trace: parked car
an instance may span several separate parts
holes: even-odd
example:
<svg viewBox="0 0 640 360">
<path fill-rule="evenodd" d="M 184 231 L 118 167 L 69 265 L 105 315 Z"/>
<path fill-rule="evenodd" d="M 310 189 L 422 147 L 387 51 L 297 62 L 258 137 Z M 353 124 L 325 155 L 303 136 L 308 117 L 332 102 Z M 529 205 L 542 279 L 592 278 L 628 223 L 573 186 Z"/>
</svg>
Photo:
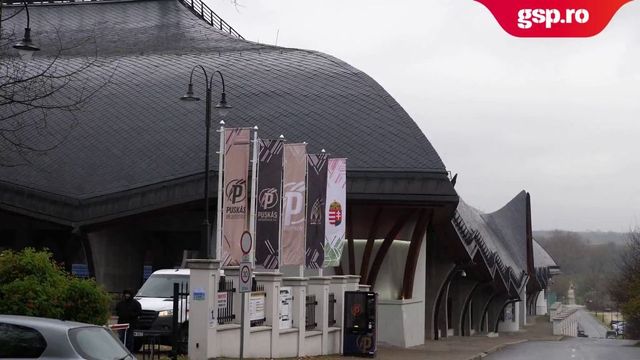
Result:
<svg viewBox="0 0 640 360">
<path fill-rule="evenodd" d="M 579 328 L 578 327 L 577 333 L 577 337 L 588 337 L 587 333 L 586 335 L 583 329 Z"/>
<path fill-rule="evenodd" d="M 173 283 L 179 283 L 186 292 L 188 292 L 190 269 L 165 269 L 153 272 L 136 294 L 134 298 L 140 302 L 143 314 L 139 317 L 137 326 L 134 330 L 134 345 L 136 349 L 140 349 L 142 345 L 142 339 L 145 330 L 148 330 L 167 334 L 160 336 L 157 340 L 163 345 L 172 345 L 172 339 L 170 334 L 172 330 L 173 315 Z M 179 309 L 183 315 L 178 317 L 180 329 L 180 339 L 181 347 L 178 351 L 186 354 L 188 337 L 188 298 L 179 302 Z M 186 311 L 182 310 L 186 307 Z"/>
<path fill-rule="evenodd" d="M 0 315 L 0 358 L 43 359 L 87 359 L 91 360 L 114 359 L 136 359 L 124 346 L 108 328 L 89 324 L 45 318 L 10 315 Z"/>
<path fill-rule="evenodd" d="M 619 322 L 615 328 L 615 332 L 616 330 L 617 335 L 624 335 L 625 325 L 625 323 L 624 322 Z"/>
<path fill-rule="evenodd" d="M 607 330 L 606 333 L 605 338 L 608 339 L 615 339 L 617 338 L 617 334 L 615 330 Z"/>
</svg>

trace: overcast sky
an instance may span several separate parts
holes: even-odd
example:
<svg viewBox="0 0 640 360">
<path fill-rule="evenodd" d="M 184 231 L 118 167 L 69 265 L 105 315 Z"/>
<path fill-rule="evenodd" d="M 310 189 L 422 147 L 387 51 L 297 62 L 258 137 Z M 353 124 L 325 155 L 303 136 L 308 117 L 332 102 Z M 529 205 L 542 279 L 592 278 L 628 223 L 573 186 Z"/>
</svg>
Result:
<svg viewBox="0 0 640 360">
<path fill-rule="evenodd" d="M 206 1 L 248 40 L 272 44 L 283 46 L 318 50 L 338 57 L 372 76 L 396 99 L 413 118 L 435 147 L 449 170 L 459 174 L 456 189 L 467 202 L 483 211 L 494 212 L 524 188 L 532 194 L 533 229 L 602 230 L 625 231 L 640 224 L 640 0 L 625 5 L 601 35 L 587 39 L 522 39 L 512 37 L 503 31 L 487 9 L 473 0 L 395 0 L 239 0 L 239 7 L 234 7 L 231 0 Z"/>
</svg>

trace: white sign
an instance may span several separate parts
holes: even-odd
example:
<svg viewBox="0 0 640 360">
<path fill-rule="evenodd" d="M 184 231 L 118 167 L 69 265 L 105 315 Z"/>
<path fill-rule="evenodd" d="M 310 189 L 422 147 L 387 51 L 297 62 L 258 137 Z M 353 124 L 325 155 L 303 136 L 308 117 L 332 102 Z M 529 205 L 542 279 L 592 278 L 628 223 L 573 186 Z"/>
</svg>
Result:
<svg viewBox="0 0 640 360">
<path fill-rule="evenodd" d="M 293 327 L 292 309 L 293 305 L 293 295 L 291 287 L 280 287 L 279 318 L 279 329 L 289 329 Z"/>
<path fill-rule="evenodd" d="M 265 313 L 265 304 L 266 292 L 254 292 L 250 294 L 249 303 L 249 321 L 263 320 L 266 318 Z"/>
<path fill-rule="evenodd" d="M 242 293 L 251 292 L 252 288 L 252 275 L 251 262 L 241 262 L 239 269 L 239 292 Z"/>
<path fill-rule="evenodd" d="M 217 308 L 220 309 L 224 309 L 227 307 L 228 303 L 227 304 L 228 295 L 226 292 L 222 292 L 217 294 Z"/>
</svg>

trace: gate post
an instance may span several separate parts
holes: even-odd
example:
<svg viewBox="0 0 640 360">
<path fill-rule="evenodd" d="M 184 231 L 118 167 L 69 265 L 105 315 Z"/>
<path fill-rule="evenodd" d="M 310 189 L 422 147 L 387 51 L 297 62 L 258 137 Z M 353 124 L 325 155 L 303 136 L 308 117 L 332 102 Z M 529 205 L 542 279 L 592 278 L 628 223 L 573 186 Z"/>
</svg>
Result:
<svg viewBox="0 0 640 360">
<path fill-rule="evenodd" d="M 217 313 L 217 295 L 218 283 L 220 275 L 219 267 L 220 265 L 219 260 L 205 259 L 188 259 L 187 266 L 190 270 L 189 332 L 188 355 L 190 360 L 207 360 L 212 358 L 216 358 L 220 355 L 216 337 L 218 324 Z"/>
<path fill-rule="evenodd" d="M 279 318 L 280 292 L 282 277 L 282 273 L 266 272 L 262 272 L 258 273 L 255 273 L 255 279 L 259 284 L 263 284 L 266 295 L 265 308 L 266 325 L 271 327 L 270 358 L 278 358 L 279 356 L 278 346 L 279 342 L 280 322 Z"/>
</svg>

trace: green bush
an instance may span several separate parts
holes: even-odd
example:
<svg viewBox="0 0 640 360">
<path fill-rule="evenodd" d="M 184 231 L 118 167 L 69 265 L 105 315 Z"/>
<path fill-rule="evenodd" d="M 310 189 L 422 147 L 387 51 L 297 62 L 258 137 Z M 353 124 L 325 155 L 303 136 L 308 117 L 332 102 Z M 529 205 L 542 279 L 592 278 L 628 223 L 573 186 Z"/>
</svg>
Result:
<svg viewBox="0 0 640 360">
<path fill-rule="evenodd" d="M 18 252 L 7 250 L 0 253 L 0 314 L 25 315 L 70 320 L 101 325 L 106 324 L 109 314 L 109 295 L 93 280 L 86 280 L 75 278 L 56 265 L 48 251 L 36 251 L 30 247 Z"/>
</svg>

